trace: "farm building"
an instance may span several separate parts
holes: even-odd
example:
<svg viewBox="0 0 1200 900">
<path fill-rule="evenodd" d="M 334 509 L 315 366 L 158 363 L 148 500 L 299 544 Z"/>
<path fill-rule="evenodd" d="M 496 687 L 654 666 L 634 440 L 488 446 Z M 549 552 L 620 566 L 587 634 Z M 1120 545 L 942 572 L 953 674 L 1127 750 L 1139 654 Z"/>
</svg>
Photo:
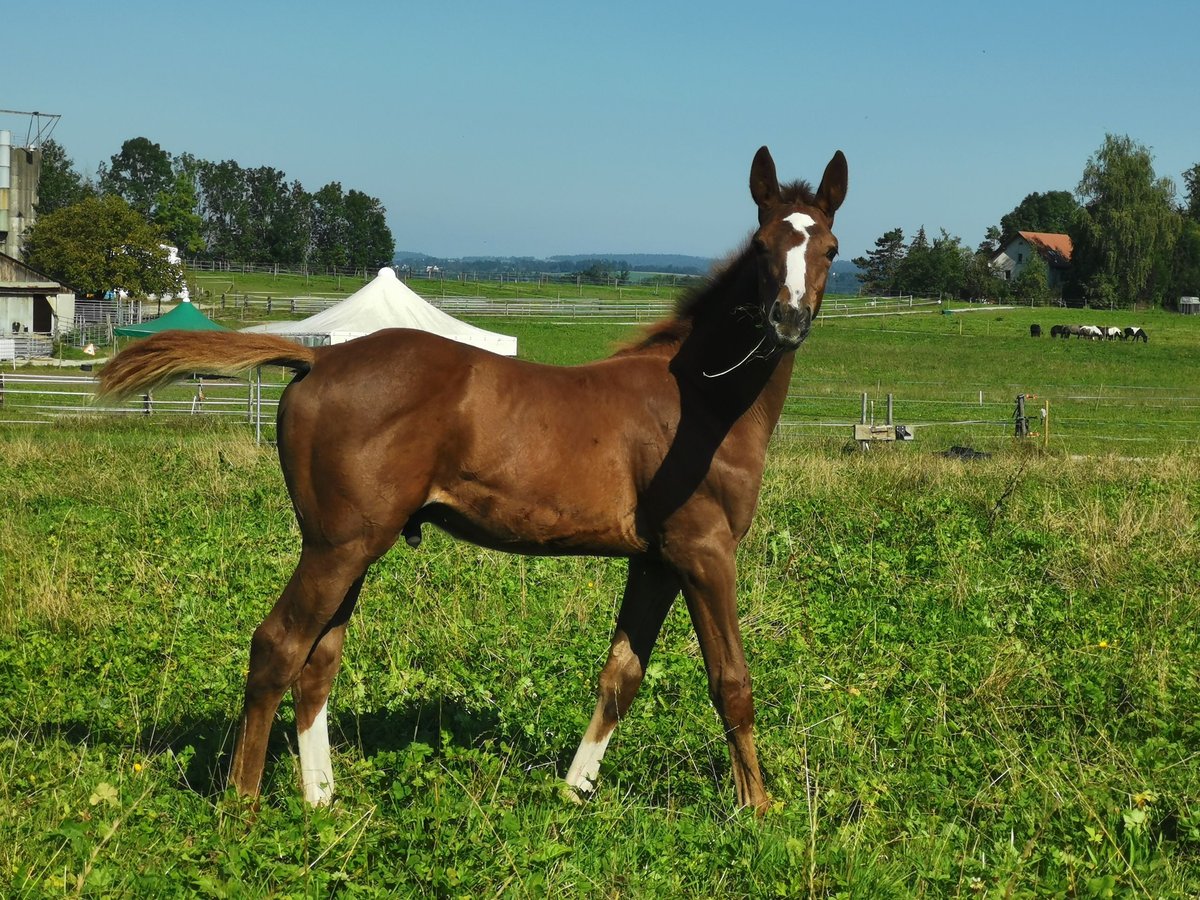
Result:
<svg viewBox="0 0 1200 900">
<path fill-rule="evenodd" d="M 1192 315 L 1200 314 L 1200 297 L 1180 297 L 1178 309 L 1181 314 Z"/>
<path fill-rule="evenodd" d="M 29 334 L 56 335 L 73 327 L 75 296 L 71 290 L 10 256 L 0 253 L 0 334 Z"/>
<path fill-rule="evenodd" d="M 15 257 L 20 255 L 24 230 L 33 224 L 37 191 L 41 167 L 41 150 L 34 147 L 29 148 L 13 146 L 11 131 L 0 129 L 0 253 Z"/>
<path fill-rule="evenodd" d="M 990 265 L 994 273 L 1005 280 L 1015 280 L 1033 259 L 1039 255 L 1046 263 L 1049 271 L 1048 286 L 1052 289 L 1061 288 L 1070 269 L 1073 247 L 1070 236 L 1062 234 L 1020 231 L 993 256 Z"/>
</svg>

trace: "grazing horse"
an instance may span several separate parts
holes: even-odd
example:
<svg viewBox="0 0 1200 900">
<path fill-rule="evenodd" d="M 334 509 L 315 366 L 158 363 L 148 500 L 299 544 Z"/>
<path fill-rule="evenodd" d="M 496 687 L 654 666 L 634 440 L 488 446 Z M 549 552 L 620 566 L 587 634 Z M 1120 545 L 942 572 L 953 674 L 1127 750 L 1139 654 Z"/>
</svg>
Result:
<svg viewBox="0 0 1200 900">
<path fill-rule="evenodd" d="M 285 692 L 293 692 L 304 793 L 312 804 L 327 803 L 334 788 L 327 729 L 327 700 L 366 571 L 402 536 L 415 548 L 426 523 L 486 547 L 529 554 L 589 554 L 628 557 L 628 577 L 594 711 L 565 779 L 578 793 L 592 792 L 609 738 L 640 687 L 653 646 L 676 595 L 682 592 L 702 650 L 711 697 L 724 727 L 738 803 L 762 811 L 768 804 L 753 737 L 754 708 L 735 604 L 735 551 L 751 524 L 763 475 L 767 446 L 787 394 L 796 353 L 819 310 L 837 243 L 830 228 L 847 191 L 847 162 L 839 150 L 828 163 L 817 191 L 802 181 L 780 186 L 771 154 L 763 146 L 753 160 L 749 182 L 760 225 L 748 243 L 708 284 L 682 299 L 674 315 L 610 358 L 576 367 L 555 367 L 507 358 L 419 331 L 393 328 L 334 346 L 313 349 L 269 335 L 165 332 L 132 344 L 99 373 L 101 394 L 126 396 L 195 370 L 229 372 L 269 364 L 296 370 L 278 405 L 278 441 L 281 464 L 303 539 L 297 568 L 271 611 L 253 635 L 243 714 L 229 778 L 242 795 L 258 795 L 272 720 Z"/>
<path fill-rule="evenodd" d="M 1051 327 L 1050 332 L 1051 337 L 1059 337 L 1066 340 L 1070 335 L 1068 326 L 1057 324 Z"/>
<path fill-rule="evenodd" d="M 1042 330 L 1040 324 L 1032 324 L 1030 327 L 1030 337 L 1040 338 L 1042 335 Z"/>
<path fill-rule="evenodd" d="M 1142 328 L 1135 326 L 1131 326 L 1124 329 L 1124 333 L 1125 339 L 1131 339 L 1135 342 L 1139 340 L 1144 343 L 1148 343 L 1148 335 Z"/>
</svg>

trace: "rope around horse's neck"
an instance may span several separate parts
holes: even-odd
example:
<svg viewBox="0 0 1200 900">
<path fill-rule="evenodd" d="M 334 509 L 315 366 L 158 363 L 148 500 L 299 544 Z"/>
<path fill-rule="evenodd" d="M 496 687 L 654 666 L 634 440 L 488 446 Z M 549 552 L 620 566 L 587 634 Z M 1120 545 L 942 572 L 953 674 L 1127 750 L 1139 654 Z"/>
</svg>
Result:
<svg viewBox="0 0 1200 900">
<path fill-rule="evenodd" d="M 702 371 L 702 375 L 707 378 L 717 378 L 729 374 L 750 360 L 761 347 L 766 338 L 765 334 L 755 347 L 740 361 L 729 368 L 722 372 L 712 374 Z"/>
</svg>

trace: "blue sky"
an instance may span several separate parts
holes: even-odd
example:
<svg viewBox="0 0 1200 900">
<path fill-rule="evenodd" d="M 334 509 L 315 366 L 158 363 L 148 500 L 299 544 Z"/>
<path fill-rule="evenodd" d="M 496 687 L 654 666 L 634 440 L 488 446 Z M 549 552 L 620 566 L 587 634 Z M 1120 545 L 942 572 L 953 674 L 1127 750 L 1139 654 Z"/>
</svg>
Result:
<svg viewBox="0 0 1200 900">
<path fill-rule="evenodd" d="M 1157 174 L 1174 178 L 1200 160 L 1200 4 L 1189 2 L 932 3 L 680 2 L 371 3 L 229 2 L 177 5 L 128 0 L 116 5 L 47 0 L 9 5 L 4 14 L 6 47 L 0 107 L 62 114 L 54 136 L 89 175 L 130 137 L 146 136 L 171 153 L 277 167 L 312 191 L 333 180 L 382 199 L 398 248 L 444 256 L 659 252 L 721 256 L 741 242 L 756 221 L 746 185 L 751 158 L 761 143 L 772 149 L 781 177 L 817 180 L 835 148 L 849 157 L 850 192 L 836 223 L 844 259 L 861 254 L 891 227 L 945 229 L 972 246 L 1029 192 L 1073 188 L 1106 133 L 1126 134 L 1153 150 Z M 0 115 L 0 124 L 23 140 L 28 121 Z"/>
</svg>

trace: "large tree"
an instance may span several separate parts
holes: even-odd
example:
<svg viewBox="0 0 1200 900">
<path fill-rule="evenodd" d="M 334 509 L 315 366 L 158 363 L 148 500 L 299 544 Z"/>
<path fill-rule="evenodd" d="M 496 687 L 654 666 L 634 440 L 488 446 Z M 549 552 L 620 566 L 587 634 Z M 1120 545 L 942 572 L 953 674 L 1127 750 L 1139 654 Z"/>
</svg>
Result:
<svg viewBox="0 0 1200 900">
<path fill-rule="evenodd" d="M 905 255 L 904 235 L 901 228 L 893 228 L 875 240 L 875 247 L 863 257 L 853 258 L 853 263 L 861 270 L 856 276 L 868 293 L 887 293 L 896 291 L 896 277 L 899 266 Z"/>
<path fill-rule="evenodd" d="M 149 224 L 141 214 L 115 194 L 101 197 L 91 197 L 40 217 L 26 235 L 27 260 L 31 266 L 80 291 L 98 293 L 113 289 L 124 290 L 135 296 L 177 292 L 181 286 L 181 271 L 170 264 L 162 247 L 163 237 L 159 229 Z"/>
<path fill-rule="evenodd" d="M 41 145 L 41 162 L 38 189 L 37 213 L 44 215 L 78 202 L 96 193 L 96 188 L 75 169 L 74 163 L 64 148 L 53 139 L 48 139 Z"/>
<path fill-rule="evenodd" d="M 1128 137 L 1107 135 L 1101 148 L 1089 159 L 1076 192 L 1083 206 L 1070 231 L 1074 246 L 1072 263 L 1074 283 L 1091 300 L 1107 306 L 1129 306 L 1135 303 L 1160 302 L 1166 295 L 1170 261 L 1183 219 L 1174 208 L 1174 184 L 1168 179 L 1155 176 L 1151 151 Z"/>
<path fill-rule="evenodd" d="M 148 219 L 152 217 L 159 194 L 170 191 L 175 178 L 175 174 L 170 155 L 157 144 L 144 137 L 138 137 L 124 141 L 119 153 L 112 156 L 108 165 L 100 165 L 100 186 L 102 191 L 120 196 L 131 207 Z"/>
<path fill-rule="evenodd" d="M 1000 219 L 1000 247 L 1021 231 L 1067 234 L 1072 226 L 1080 205 L 1069 191 L 1050 191 L 1045 193 L 1031 192 L 1010 212 Z"/>
</svg>

